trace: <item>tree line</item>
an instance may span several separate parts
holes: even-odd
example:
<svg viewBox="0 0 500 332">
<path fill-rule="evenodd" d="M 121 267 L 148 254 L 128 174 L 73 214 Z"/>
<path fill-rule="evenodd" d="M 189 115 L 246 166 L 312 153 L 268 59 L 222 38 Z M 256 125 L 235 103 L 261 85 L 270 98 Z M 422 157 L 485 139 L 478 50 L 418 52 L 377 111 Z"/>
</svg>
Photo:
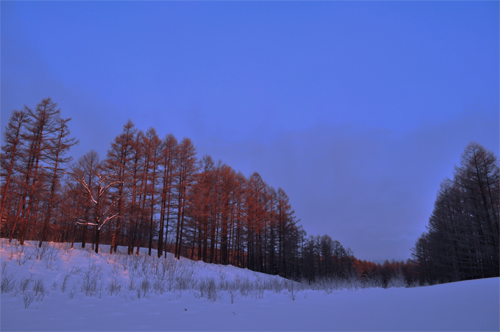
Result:
<svg viewBox="0 0 500 332">
<path fill-rule="evenodd" d="M 426 282 L 446 282 L 499 276 L 499 164 L 493 153 L 477 143 L 472 142 L 466 148 L 461 157 L 460 166 L 455 167 L 453 179 L 445 179 L 441 184 L 426 231 L 419 238 L 412 249 L 412 254 L 417 266 L 420 279 Z"/>
<path fill-rule="evenodd" d="M 49 98 L 44 100 L 33 109 L 27 107 L 14 111 L 6 127 L 1 162 L 2 183 L 1 190 L 1 236 L 19 241 L 36 240 L 39 246 L 45 241 L 80 243 L 82 247 L 90 246 L 98 253 L 100 244 L 110 244 L 110 253 L 116 253 L 118 246 L 126 247 L 129 255 L 138 254 L 140 247 L 147 248 L 150 256 L 154 248 L 159 258 L 171 252 L 178 258 L 182 256 L 210 263 L 227 264 L 293 279 L 305 279 L 309 281 L 331 278 L 355 278 L 385 286 L 394 275 L 403 275 L 407 283 L 416 283 L 423 273 L 429 273 L 419 259 L 403 262 L 387 261 L 382 265 L 356 259 L 353 252 L 328 236 L 308 236 L 295 215 L 286 192 L 281 188 L 275 189 L 267 184 L 257 172 L 247 178 L 221 161 L 215 162 L 208 154 L 198 160 L 196 150 L 189 137 L 178 141 L 172 133 L 160 138 L 153 127 L 144 132 L 137 129 L 130 120 L 123 126 L 123 130 L 112 142 L 105 159 L 101 159 L 95 150 L 91 150 L 74 162 L 66 154 L 78 141 L 71 137 L 67 124 L 71 120 L 62 118 L 56 103 Z M 496 223 L 498 230 L 498 209 Z"/>
</svg>

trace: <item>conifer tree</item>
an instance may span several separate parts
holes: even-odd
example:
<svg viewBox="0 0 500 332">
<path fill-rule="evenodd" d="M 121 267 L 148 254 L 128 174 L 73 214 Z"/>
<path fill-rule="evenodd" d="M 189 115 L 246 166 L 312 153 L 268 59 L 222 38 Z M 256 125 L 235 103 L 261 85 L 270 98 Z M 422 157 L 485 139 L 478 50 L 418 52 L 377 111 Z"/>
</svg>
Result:
<svg viewBox="0 0 500 332">
<path fill-rule="evenodd" d="M 131 120 L 128 120 L 123 128 L 123 132 L 118 136 L 117 136 L 112 144 L 107 156 L 106 165 L 110 177 L 110 181 L 116 184 L 112 189 L 115 193 L 117 200 L 115 223 L 115 228 L 112 234 L 112 239 L 109 253 L 116 252 L 118 244 L 120 241 L 120 236 L 122 224 L 124 220 L 124 209 L 127 199 L 126 195 L 130 184 L 129 164 L 132 156 L 132 146 L 136 132 L 134 125 Z"/>
<path fill-rule="evenodd" d="M 9 190 L 12 179 L 15 179 L 16 175 L 16 170 L 14 166 L 19 167 L 19 163 L 23 152 L 23 131 L 29 123 L 28 113 L 24 110 L 19 111 L 15 109 L 6 127 L 5 134 L 5 144 L 2 148 L 1 163 L 1 174 L 4 181 L 2 192 L 2 196 L 0 214 L 0 223 L 4 220 L 9 220 L 8 216 L 4 216 L 4 213 L 7 202 L 13 200 L 13 194 L 15 190 Z"/>
<path fill-rule="evenodd" d="M 178 154 L 178 171 L 176 175 L 175 183 L 177 203 L 177 223 L 176 234 L 175 255 L 178 259 L 181 253 L 184 224 L 185 211 L 187 192 L 194 182 L 198 168 L 198 164 L 196 158 L 196 151 L 194 146 L 189 138 L 185 138 L 179 143 Z"/>
<path fill-rule="evenodd" d="M 171 214 L 175 207 L 173 200 L 173 181 L 176 176 L 178 157 L 178 144 L 177 140 L 173 134 L 168 134 L 163 142 L 160 160 L 160 167 L 164 168 L 161 175 L 162 189 L 160 215 L 159 237 L 158 244 L 158 257 L 161 257 L 163 251 L 165 251 L 166 256 L 166 246 L 168 238 L 169 226 L 169 222 L 171 218 Z M 165 229 L 165 240 L 163 235 Z"/>
<path fill-rule="evenodd" d="M 71 161 L 71 157 L 64 158 L 64 154 L 67 153 L 72 146 L 78 143 L 75 138 L 70 138 L 68 137 L 70 133 L 67 124 L 70 119 L 62 120 L 63 119 L 58 119 L 56 126 L 55 138 L 46 143 L 47 147 L 47 153 L 46 155 L 48 164 L 53 163 L 53 170 L 50 188 L 50 197 L 49 197 L 47 210 L 45 213 L 45 218 L 42 231 L 42 235 L 39 242 L 39 247 L 41 247 L 43 242 L 47 240 L 47 233 L 54 204 L 55 204 L 54 199 L 56 192 L 56 186 L 60 186 L 59 179 L 64 170 L 63 165 Z"/>
</svg>

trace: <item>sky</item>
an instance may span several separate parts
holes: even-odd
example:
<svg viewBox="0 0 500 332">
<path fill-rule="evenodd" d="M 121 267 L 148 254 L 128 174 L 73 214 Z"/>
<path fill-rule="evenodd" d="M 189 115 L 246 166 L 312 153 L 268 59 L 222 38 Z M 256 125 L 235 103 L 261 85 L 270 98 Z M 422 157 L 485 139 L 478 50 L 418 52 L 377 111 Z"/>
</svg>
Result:
<svg viewBox="0 0 500 332">
<path fill-rule="evenodd" d="M 26 106 L 34 108 L 42 99 L 50 96 L 60 106 L 63 118 L 72 118 L 69 124 L 70 132 L 81 142 L 69 152 L 76 159 L 94 148 L 102 159 L 128 119 L 145 132 L 152 125 L 162 137 L 171 132 L 179 139 L 191 137 L 200 157 L 207 154 L 248 176 L 257 171 L 269 185 L 285 190 L 296 213 L 308 235 L 327 234 L 353 250 L 357 258 L 375 261 L 410 259 L 410 249 L 425 229 L 441 182 L 451 176 L 468 142 L 476 141 L 499 156 L 499 2 L 37 2 L 11 2 L 1 1 L 1 120 L 2 134 L 12 111 Z"/>
</svg>

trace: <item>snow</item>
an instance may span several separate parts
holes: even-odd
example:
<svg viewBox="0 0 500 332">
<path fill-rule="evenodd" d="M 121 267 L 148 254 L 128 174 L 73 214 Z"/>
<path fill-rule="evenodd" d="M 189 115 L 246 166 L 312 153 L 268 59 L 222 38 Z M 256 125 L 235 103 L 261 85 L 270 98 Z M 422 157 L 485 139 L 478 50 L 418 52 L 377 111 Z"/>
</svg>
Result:
<svg viewBox="0 0 500 332">
<path fill-rule="evenodd" d="M 321 330 L 401 330 L 477 331 L 484 330 L 499 331 L 499 278 L 482 279 L 423 287 L 401 288 L 361 288 L 357 285 L 338 284 L 334 287 L 312 287 L 291 282 L 284 279 L 230 266 L 223 266 L 191 261 L 187 259 L 176 260 L 170 255 L 165 259 L 149 258 L 144 248 L 139 256 L 120 254 L 108 255 L 109 246 L 102 246 L 102 254 L 94 254 L 90 250 L 70 249 L 68 244 L 46 244 L 43 251 L 30 242 L 24 246 L 9 245 L 5 239 L 0 239 L 0 255 L 2 263 L 1 331 L 47 330 L 56 331 L 97 330 L 110 331 L 197 330 L 270 330 L 274 331 Z M 44 291 L 36 291 L 35 283 L 43 278 Z M 31 296 L 34 300 L 25 308 Z"/>
</svg>

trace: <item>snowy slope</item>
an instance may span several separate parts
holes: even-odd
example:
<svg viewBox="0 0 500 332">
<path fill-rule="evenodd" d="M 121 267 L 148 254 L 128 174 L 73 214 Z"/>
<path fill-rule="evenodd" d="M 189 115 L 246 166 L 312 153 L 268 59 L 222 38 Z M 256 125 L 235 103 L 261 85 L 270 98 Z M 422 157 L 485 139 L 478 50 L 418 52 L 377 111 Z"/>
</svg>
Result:
<svg viewBox="0 0 500 332">
<path fill-rule="evenodd" d="M 4 239 L 0 239 L 0 253 L 2 264 L 1 331 L 51 330 L 60 331 L 85 330 L 127 331 L 182 330 L 435 330 L 494 330 L 499 331 L 499 279 L 495 278 L 413 288 L 357 288 L 355 284 L 323 285 L 319 288 L 292 283 L 280 278 L 233 267 L 194 262 L 186 259 L 176 260 L 171 256 L 160 259 L 148 257 L 144 249 L 139 256 L 95 254 L 89 250 L 69 249 L 68 244 L 49 244 L 38 250 L 32 242 L 24 246 L 8 245 Z M 107 252 L 110 246 L 102 246 L 103 252 Z"/>
</svg>

